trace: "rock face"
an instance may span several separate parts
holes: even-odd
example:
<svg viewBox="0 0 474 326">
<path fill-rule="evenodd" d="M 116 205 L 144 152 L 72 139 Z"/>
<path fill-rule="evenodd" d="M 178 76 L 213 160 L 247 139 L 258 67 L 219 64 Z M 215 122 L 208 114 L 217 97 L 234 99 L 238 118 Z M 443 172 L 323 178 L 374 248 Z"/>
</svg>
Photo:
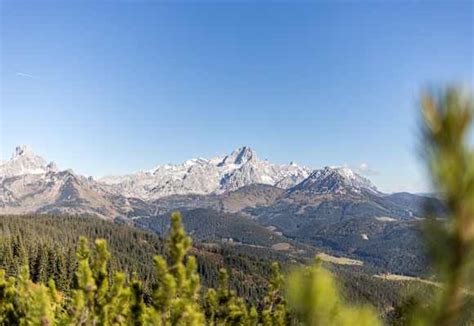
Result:
<svg viewBox="0 0 474 326">
<path fill-rule="evenodd" d="M 238 189 L 251 184 L 264 184 L 273 185 L 285 189 L 295 185 L 305 179 L 310 174 L 310 170 L 295 164 L 283 165 L 278 165 L 258 159 L 253 150 L 248 147 L 242 147 L 225 156 L 213 158 L 208 160 L 203 158 L 188 160 L 182 164 L 158 166 L 151 171 L 134 173 L 130 175 L 107 177 L 98 180 L 107 185 L 109 190 L 114 193 L 146 200 L 153 200 L 172 195 L 201 194 L 221 193 Z"/>
<path fill-rule="evenodd" d="M 326 167 L 322 169 L 314 171 L 302 182 L 289 189 L 288 193 L 302 193 L 317 194 L 321 195 L 326 194 L 334 194 L 338 195 L 351 194 L 360 194 L 363 192 L 379 193 L 376 187 L 367 179 L 355 173 L 348 168 L 336 168 Z"/>
<path fill-rule="evenodd" d="M 196 195 L 216 195 L 236 190 L 249 185 L 259 184 L 274 185 L 281 188 L 287 188 L 305 179 L 311 171 L 295 164 L 285 165 L 277 165 L 258 159 L 252 149 L 248 147 L 239 148 L 228 155 L 207 160 L 201 158 L 189 160 L 181 164 L 159 166 L 152 170 L 121 176 L 107 177 L 98 181 L 75 174 L 71 170 L 60 171 L 53 162 L 49 163 L 31 150 L 27 145 L 17 146 L 10 160 L 0 162 L 0 214 L 47 213 L 92 214 L 109 218 L 139 214 L 139 212 L 153 213 L 157 211 L 154 202 L 162 198 L 166 201 L 170 196 L 191 196 L 177 201 L 193 202 Z"/>
<path fill-rule="evenodd" d="M 49 163 L 26 146 L 18 146 L 9 161 L 0 162 L 0 214 L 48 213 L 91 214 L 106 218 L 150 216 L 162 214 L 175 209 L 209 208 L 225 212 L 241 212 L 266 224 L 270 224 L 289 231 L 315 218 L 333 221 L 370 216 L 394 218 L 398 220 L 422 216 L 425 199 L 411 194 L 383 194 L 367 179 L 346 168 L 336 168 L 326 167 L 312 172 L 293 163 L 286 165 L 278 165 L 259 159 L 250 147 L 242 147 L 227 155 L 210 159 L 201 158 L 189 160 L 181 164 L 160 166 L 150 171 L 139 172 L 129 175 L 103 178 L 99 181 L 75 174 L 71 170 L 59 170 L 54 163 Z"/>
<path fill-rule="evenodd" d="M 2 162 L 0 166 L 0 214 L 50 213 L 81 214 L 94 215 L 105 218 L 114 217 L 121 214 L 127 214 L 127 200 L 120 202 L 119 196 L 110 194 L 102 185 L 88 178 L 74 174 L 71 170 L 60 171 L 54 162 L 48 163 L 40 156 L 34 153 L 28 146 L 23 145 L 17 147 L 10 160 Z"/>
<path fill-rule="evenodd" d="M 43 174 L 50 171 L 56 171 L 57 168 L 53 162 L 48 164 L 41 156 L 39 156 L 32 152 L 31 148 L 26 145 L 21 145 L 16 147 L 15 151 L 12 155 L 11 159 L 7 161 L 0 162 L 0 179 L 5 178 L 29 174 Z"/>
</svg>

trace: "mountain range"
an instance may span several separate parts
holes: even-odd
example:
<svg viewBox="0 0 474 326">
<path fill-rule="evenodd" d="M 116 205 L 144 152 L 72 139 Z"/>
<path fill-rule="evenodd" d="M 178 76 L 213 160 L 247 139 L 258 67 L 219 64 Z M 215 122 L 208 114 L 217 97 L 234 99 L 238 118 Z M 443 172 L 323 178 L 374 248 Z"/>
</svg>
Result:
<svg viewBox="0 0 474 326">
<path fill-rule="evenodd" d="M 200 158 L 188 160 L 181 164 L 159 166 L 151 170 L 126 175 L 105 177 L 98 180 L 76 174 L 71 170 L 60 170 L 54 162 L 48 162 L 25 145 L 17 147 L 9 160 L 0 163 L 0 213 L 58 213 L 93 214 L 108 218 L 131 215 L 134 210 L 144 206 L 153 206 L 154 201 L 161 203 L 164 198 L 173 201 L 178 196 L 190 196 L 192 202 L 193 196 L 225 196 L 229 193 L 250 185 L 268 185 L 279 189 L 270 191 L 287 190 L 289 195 L 299 193 L 304 189 L 311 189 L 320 193 L 339 193 L 348 189 L 352 192 L 367 189 L 377 190 L 369 181 L 346 168 L 326 168 L 322 170 L 311 170 L 293 163 L 285 165 L 278 165 L 259 159 L 251 148 L 243 147 L 235 150 L 229 154 L 209 159 Z"/>
<path fill-rule="evenodd" d="M 62 170 L 33 152 L 29 147 L 24 145 L 16 148 L 10 160 L 0 162 L 0 214 L 44 214 L 91 215 L 120 222 L 124 222 L 162 234 L 167 228 L 166 216 L 173 210 L 182 210 L 187 231 L 200 241 L 227 242 L 245 246 L 262 246 L 293 255 L 309 254 L 321 250 L 358 259 L 384 270 L 412 274 L 422 273 L 426 264 L 422 254 L 418 234 L 420 222 L 425 216 L 425 209 L 427 205 L 442 215 L 443 207 L 437 198 L 406 193 L 387 194 L 380 191 L 371 181 L 344 167 L 326 167 L 314 170 L 294 164 L 278 165 L 258 158 L 250 147 L 242 147 L 229 154 L 209 159 L 192 159 L 180 164 L 159 166 L 151 170 L 120 176 L 109 176 L 98 180 L 76 174 L 70 170 Z"/>
<path fill-rule="evenodd" d="M 280 188 L 289 188 L 304 180 L 310 174 L 310 170 L 292 163 L 285 165 L 279 165 L 258 159 L 253 150 L 248 147 L 241 147 L 228 155 L 207 159 L 200 158 L 188 160 L 181 164 L 159 166 L 149 171 L 144 171 L 122 176 L 112 176 L 103 178 L 98 181 L 106 185 L 111 192 L 129 197 L 139 198 L 145 200 L 151 200 L 172 195 L 201 194 L 222 193 L 238 189 L 251 184 L 267 184 L 276 186 Z"/>
</svg>

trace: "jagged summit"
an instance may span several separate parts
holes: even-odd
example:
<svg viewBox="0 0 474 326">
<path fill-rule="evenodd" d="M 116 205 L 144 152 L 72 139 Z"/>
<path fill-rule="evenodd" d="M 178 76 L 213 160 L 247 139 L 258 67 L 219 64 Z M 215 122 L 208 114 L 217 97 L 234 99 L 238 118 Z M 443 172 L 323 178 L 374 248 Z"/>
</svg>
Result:
<svg viewBox="0 0 474 326">
<path fill-rule="evenodd" d="M 220 193 L 237 189 L 250 184 L 267 184 L 286 189 L 304 180 L 309 174 L 310 170 L 296 165 L 279 165 L 258 159 L 253 149 L 248 146 L 244 146 L 234 150 L 230 154 L 207 159 L 200 158 L 188 160 L 181 164 L 158 166 L 149 173 L 136 173 L 124 176 L 113 176 L 102 178 L 100 181 L 109 186 L 112 191 L 130 197 L 135 197 L 148 200 L 178 194 L 199 194 Z"/>
<path fill-rule="evenodd" d="M 96 180 L 79 175 L 70 170 L 58 170 L 54 163 L 49 163 L 27 146 L 17 146 L 9 160 L 0 162 L 0 214 L 19 214 L 40 213 L 96 215 L 105 218 L 114 218 L 118 216 L 153 216 L 165 210 L 186 207 L 212 207 L 218 209 L 243 209 L 248 205 L 252 206 L 269 205 L 267 211 L 271 219 L 271 225 L 278 225 L 277 220 L 281 219 L 281 228 L 291 226 L 293 222 L 286 217 L 291 216 L 299 217 L 295 224 L 300 224 L 299 216 L 315 214 L 315 211 L 333 216 L 354 216 L 365 212 L 384 217 L 414 216 L 412 198 L 398 198 L 380 193 L 370 181 L 345 167 L 327 167 L 312 171 L 293 163 L 281 165 L 259 159 L 251 148 L 246 146 L 237 149 L 228 154 L 209 159 L 203 158 L 190 159 L 180 164 L 170 164 L 159 166 L 152 170 Z M 340 203 L 350 203 L 350 201 L 363 203 L 350 208 L 339 210 Z M 287 216 L 278 212 L 290 212 Z M 320 202 L 329 202 L 319 207 Z M 404 209 L 399 206 L 411 208 Z"/>
<path fill-rule="evenodd" d="M 46 173 L 52 171 L 57 171 L 57 168 L 54 162 L 47 163 L 45 159 L 33 152 L 33 150 L 27 145 L 20 145 L 15 148 L 10 160 L 0 162 L 0 178 L 4 178 L 28 174 L 41 174 Z"/>
<path fill-rule="evenodd" d="M 288 190 L 291 192 L 305 192 L 317 194 L 334 194 L 359 193 L 362 191 L 378 192 L 377 188 L 367 179 L 359 175 L 347 167 L 324 167 L 323 169 L 315 170 L 304 181 Z"/>
<path fill-rule="evenodd" d="M 127 209 L 126 205 L 116 205 L 113 198 L 108 197 L 109 193 L 105 191 L 103 186 L 95 181 L 76 174 L 71 170 L 59 171 L 54 162 L 48 162 L 43 158 L 35 153 L 29 146 L 21 145 L 16 147 L 10 159 L 6 161 L 0 162 L 0 214 L 50 213 L 83 214 L 100 216 L 106 218 L 114 217 L 120 214 L 118 210 L 122 208 Z"/>
<path fill-rule="evenodd" d="M 342 167 L 328 167 L 318 170 L 312 171 L 293 162 L 283 165 L 274 164 L 266 160 L 260 160 L 250 146 L 244 146 L 234 150 L 229 154 L 208 159 L 202 158 L 190 159 L 180 164 L 169 164 L 160 166 L 148 171 L 143 171 L 126 175 L 104 177 L 96 183 L 112 194 L 145 200 L 153 200 L 172 195 L 202 194 L 221 193 L 235 190 L 253 184 L 263 184 L 270 185 L 293 192 L 301 192 L 317 194 L 354 194 L 366 191 L 377 192 L 377 188 L 369 181 L 348 168 Z M 0 179 L 24 175 L 40 175 L 59 171 L 54 162 L 48 163 L 40 156 L 34 153 L 30 146 L 22 145 L 16 148 L 11 159 L 0 163 Z"/>
<path fill-rule="evenodd" d="M 229 155 L 224 157 L 224 158 L 220 164 L 219 162 L 219 166 L 223 166 L 227 164 L 244 164 L 253 159 L 256 159 L 256 156 L 254 152 L 251 148 L 247 146 L 242 147 L 235 150 Z"/>
<path fill-rule="evenodd" d="M 35 155 L 29 145 L 28 145 L 23 144 L 16 147 L 14 152 L 12 155 L 12 159 L 14 159 L 22 156 Z"/>
</svg>

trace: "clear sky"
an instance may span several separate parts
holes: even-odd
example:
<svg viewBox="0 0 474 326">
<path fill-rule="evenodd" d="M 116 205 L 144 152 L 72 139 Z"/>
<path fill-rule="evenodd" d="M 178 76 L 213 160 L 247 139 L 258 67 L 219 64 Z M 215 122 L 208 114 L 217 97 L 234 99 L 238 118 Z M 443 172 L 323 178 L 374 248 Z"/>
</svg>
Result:
<svg viewBox="0 0 474 326">
<path fill-rule="evenodd" d="M 474 1 L 383 1 L 277 2 L 263 1 L 221 2 L 181 1 L 170 3 L 151 1 L 117 1 L 97 2 L 77 1 L 31 2 L 1 0 L 1 158 L 8 159 L 17 144 L 30 144 L 34 150 L 63 168 L 71 168 L 82 174 L 96 176 L 129 172 L 169 162 L 176 163 L 192 157 L 213 157 L 243 145 L 252 146 L 259 156 L 281 164 L 291 161 L 314 168 L 330 165 L 364 166 L 366 173 L 383 190 L 426 191 L 417 151 L 417 104 L 419 91 L 426 87 L 454 82 L 473 85 L 474 65 Z"/>
</svg>

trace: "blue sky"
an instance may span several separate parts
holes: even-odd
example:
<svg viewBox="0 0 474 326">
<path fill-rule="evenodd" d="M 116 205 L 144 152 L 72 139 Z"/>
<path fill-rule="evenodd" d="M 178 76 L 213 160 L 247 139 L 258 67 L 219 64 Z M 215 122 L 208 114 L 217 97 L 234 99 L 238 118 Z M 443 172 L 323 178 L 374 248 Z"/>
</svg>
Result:
<svg viewBox="0 0 474 326">
<path fill-rule="evenodd" d="M 473 85 L 474 65 L 474 2 L 433 1 L 261 2 L 167 2 L 5 1 L 1 3 L 1 158 L 9 158 L 16 144 L 29 144 L 40 154 L 64 168 L 72 168 L 79 173 L 96 176 L 129 172 L 169 162 L 176 163 L 195 156 L 212 157 L 246 144 L 254 148 L 259 157 L 280 163 L 291 161 L 314 168 L 330 165 L 367 166 L 369 177 L 384 191 L 427 191 L 418 155 L 417 114 L 418 93 L 425 87 L 455 82 Z"/>
</svg>

